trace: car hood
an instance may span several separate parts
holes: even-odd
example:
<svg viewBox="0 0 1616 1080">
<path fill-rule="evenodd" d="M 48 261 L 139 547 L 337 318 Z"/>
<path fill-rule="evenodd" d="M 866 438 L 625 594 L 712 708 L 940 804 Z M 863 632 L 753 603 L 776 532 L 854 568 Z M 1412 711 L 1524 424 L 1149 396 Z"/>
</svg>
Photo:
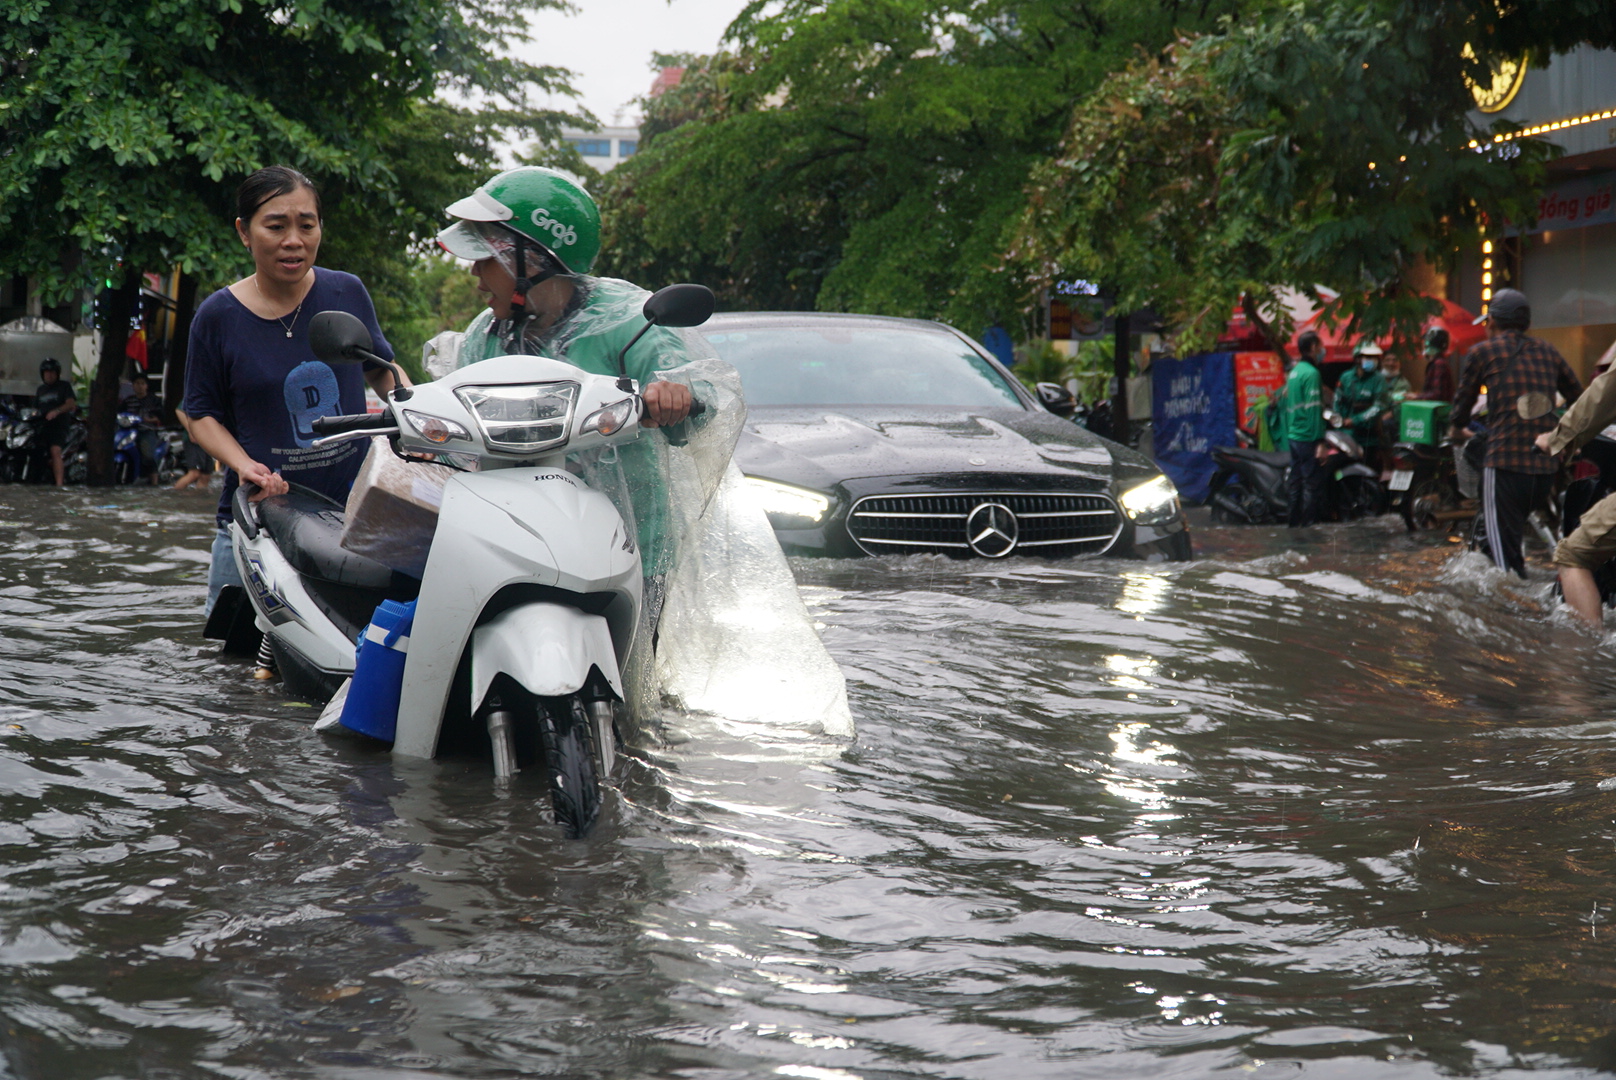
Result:
<svg viewBox="0 0 1616 1080">
<path fill-rule="evenodd" d="M 734 457 L 744 473 L 827 491 L 844 481 L 868 477 L 949 474 L 1015 474 L 1029 478 L 1048 478 L 1061 486 L 1108 487 L 1113 477 L 1154 475 L 1158 471 L 1148 459 L 1050 414 L 1005 408 L 963 409 L 868 407 L 834 409 L 753 407 Z"/>
</svg>

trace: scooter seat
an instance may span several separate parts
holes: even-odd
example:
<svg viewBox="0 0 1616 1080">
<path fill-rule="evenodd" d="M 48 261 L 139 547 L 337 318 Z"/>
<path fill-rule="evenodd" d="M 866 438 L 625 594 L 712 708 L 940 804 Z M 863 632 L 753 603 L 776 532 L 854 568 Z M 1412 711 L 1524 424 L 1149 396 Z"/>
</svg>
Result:
<svg viewBox="0 0 1616 1080">
<path fill-rule="evenodd" d="M 1217 447 L 1216 453 L 1234 459 L 1241 459 L 1255 461 L 1282 470 L 1288 468 L 1292 462 L 1290 452 L 1267 451 L 1238 447 Z"/>
<path fill-rule="evenodd" d="M 386 565 L 342 548 L 339 543 L 344 521 L 344 506 L 309 489 L 294 486 L 288 494 L 269 497 L 258 503 L 259 520 L 288 562 L 301 574 L 321 581 L 391 593 L 410 588 L 416 581 Z"/>
</svg>

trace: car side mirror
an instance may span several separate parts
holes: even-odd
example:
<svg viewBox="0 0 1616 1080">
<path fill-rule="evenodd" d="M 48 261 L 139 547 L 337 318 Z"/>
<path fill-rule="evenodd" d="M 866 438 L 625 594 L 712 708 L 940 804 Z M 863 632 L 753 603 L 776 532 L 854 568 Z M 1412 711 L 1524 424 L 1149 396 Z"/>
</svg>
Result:
<svg viewBox="0 0 1616 1080">
<path fill-rule="evenodd" d="M 1036 394 L 1039 400 L 1048 411 L 1059 417 L 1068 418 L 1075 413 L 1077 405 L 1075 397 L 1071 391 L 1058 383 L 1048 382 L 1036 383 Z"/>
</svg>

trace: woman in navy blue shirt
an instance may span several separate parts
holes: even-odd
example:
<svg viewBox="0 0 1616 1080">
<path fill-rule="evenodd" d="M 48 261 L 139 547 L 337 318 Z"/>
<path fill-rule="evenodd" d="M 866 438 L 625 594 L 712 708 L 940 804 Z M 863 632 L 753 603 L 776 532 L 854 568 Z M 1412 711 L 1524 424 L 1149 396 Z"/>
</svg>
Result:
<svg viewBox="0 0 1616 1080">
<path fill-rule="evenodd" d="M 259 486 L 259 498 L 287 492 L 289 481 L 343 501 L 357 473 L 367 444 L 361 440 L 314 448 L 311 421 L 322 416 L 365 412 L 365 381 L 384 397 L 393 387 L 392 373 L 382 368 L 331 367 L 313 357 L 307 329 L 313 314 L 329 310 L 349 311 L 369 327 L 377 354 L 390 360 L 394 354 L 377 324 L 372 300 L 357 276 L 314 267 L 321 239 L 320 198 L 309 179 L 287 166 L 272 166 L 252 174 L 238 189 L 237 234 L 253 257 L 255 272 L 208 297 L 197 309 L 190 336 L 183 410 L 190 419 L 192 439 L 227 467 L 209 576 L 208 613 L 224 584 L 239 584 L 227 530 L 234 492 L 241 481 Z"/>
</svg>

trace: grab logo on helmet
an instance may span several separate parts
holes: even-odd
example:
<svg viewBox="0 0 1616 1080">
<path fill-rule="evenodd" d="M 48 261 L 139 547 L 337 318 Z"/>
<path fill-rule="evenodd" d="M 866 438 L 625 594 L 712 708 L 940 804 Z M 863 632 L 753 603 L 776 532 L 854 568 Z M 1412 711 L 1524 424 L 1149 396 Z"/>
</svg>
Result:
<svg viewBox="0 0 1616 1080">
<path fill-rule="evenodd" d="M 541 207 L 534 210 L 530 216 L 533 225 L 539 230 L 550 232 L 558 246 L 571 246 L 577 243 L 578 237 L 574 228 L 552 218 L 546 209 Z"/>
</svg>

